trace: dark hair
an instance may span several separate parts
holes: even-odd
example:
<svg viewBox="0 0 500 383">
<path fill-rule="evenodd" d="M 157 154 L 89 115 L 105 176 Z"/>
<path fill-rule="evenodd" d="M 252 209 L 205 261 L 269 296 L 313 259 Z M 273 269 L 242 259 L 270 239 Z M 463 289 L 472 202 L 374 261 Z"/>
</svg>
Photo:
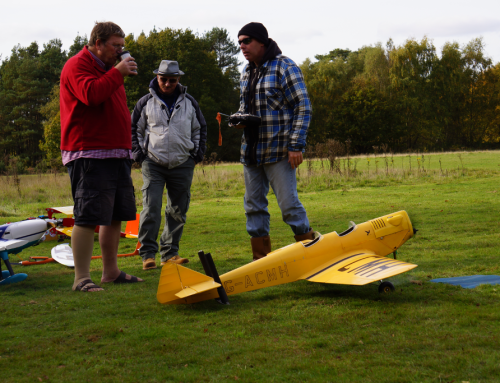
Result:
<svg viewBox="0 0 500 383">
<path fill-rule="evenodd" d="M 97 40 L 101 40 L 102 42 L 106 42 L 110 37 L 115 35 L 124 38 L 125 35 L 121 27 L 116 24 L 112 22 L 96 22 L 94 27 L 90 35 L 89 43 L 88 43 L 91 47 L 95 45 Z"/>
</svg>

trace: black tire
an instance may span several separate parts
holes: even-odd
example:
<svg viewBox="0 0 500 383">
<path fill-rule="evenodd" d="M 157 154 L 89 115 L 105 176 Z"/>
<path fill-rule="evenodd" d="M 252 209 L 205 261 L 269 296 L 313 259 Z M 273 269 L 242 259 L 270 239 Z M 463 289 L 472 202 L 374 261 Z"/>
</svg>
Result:
<svg viewBox="0 0 500 383">
<path fill-rule="evenodd" d="M 379 293 L 385 293 L 385 294 L 394 292 L 395 291 L 395 287 L 394 286 L 391 282 L 385 281 L 380 284 L 378 288 Z"/>
</svg>

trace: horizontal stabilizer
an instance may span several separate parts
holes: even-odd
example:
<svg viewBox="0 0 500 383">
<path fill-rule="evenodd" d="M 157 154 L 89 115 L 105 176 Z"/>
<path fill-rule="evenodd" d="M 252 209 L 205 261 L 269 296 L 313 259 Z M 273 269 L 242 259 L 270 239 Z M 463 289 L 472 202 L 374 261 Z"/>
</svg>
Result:
<svg viewBox="0 0 500 383">
<path fill-rule="evenodd" d="M 347 253 L 338 258 L 327 263 L 304 275 L 300 278 L 311 282 L 352 285 L 364 285 L 372 282 L 381 280 L 410 270 L 418 266 L 417 265 L 404 262 L 390 258 L 376 255 L 370 252 L 358 252 L 354 253 Z"/>
<path fill-rule="evenodd" d="M 6 251 L 20 247 L 28 243 L 26 242 L 28 241 L 17 239 L 0 239 L 0 251 Z"/>
<path fill-rule="evenodd" d="M 211 280 L 203 282 L 187 287 L 186 287 L 180 292 L 176 294 L 175 295 L 180 298 L 184 298 L 206 291 L 210 290 L 215 288 L 215 289 L 221 286 L 220 284 L 215 282 L 212 278 L 210 278 Z"/>
<path fill-rule="evenodd" d="M 210 277 L 187 268 L 173 263 L 167 263 L 162 268 L 157 294 L 157 299 L 160 303 L 165 304 L 193 303 L 203 300 L 214 298 L 214 299 L 219 297 L 216 289 L 221 286 Z"/>
</svg>

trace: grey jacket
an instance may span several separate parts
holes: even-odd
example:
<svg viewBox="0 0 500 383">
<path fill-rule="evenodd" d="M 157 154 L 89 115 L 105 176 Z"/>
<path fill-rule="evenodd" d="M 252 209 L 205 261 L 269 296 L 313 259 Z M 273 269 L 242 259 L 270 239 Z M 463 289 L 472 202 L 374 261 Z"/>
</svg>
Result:
<svg viewBox="0 0 500 383">
<path fill-rule="evenodd" d="M 184 163 L 190 156 L 197 162 L 202 161 L 206 148 L 207 125 L 196 100 L 186 92 L 187 88 L 179 83 L 180 91 L 171 116 L 165 104 L 158 96 L 156 91 L 158 86 L 156 77 L 150 84 L 150 93 L 141 98 L 136 105 L 132 114 L 132 149 L 135 162 L 142 162 L 146 157 L 157 163 L 170 169 Z"/>
</svg>

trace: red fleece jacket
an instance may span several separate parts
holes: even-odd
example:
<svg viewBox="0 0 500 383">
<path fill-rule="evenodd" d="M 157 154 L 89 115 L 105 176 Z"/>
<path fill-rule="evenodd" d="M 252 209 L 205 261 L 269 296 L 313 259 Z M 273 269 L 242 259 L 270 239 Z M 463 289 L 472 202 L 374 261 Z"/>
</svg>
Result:
<svg viewBox="0 0 500 383">
<path fill-rule="evenodd" d="M 61 149 L 68 151 L 77 151 L 99 149 L 131 149 L 131 117 L 127 105 L 123 77 L 117 69 L 113 68 L 106 72 L 95 62 L 86 46 L 81 52 L 69 59 L 62 70 L 60 84 Z"/>
</svg>

